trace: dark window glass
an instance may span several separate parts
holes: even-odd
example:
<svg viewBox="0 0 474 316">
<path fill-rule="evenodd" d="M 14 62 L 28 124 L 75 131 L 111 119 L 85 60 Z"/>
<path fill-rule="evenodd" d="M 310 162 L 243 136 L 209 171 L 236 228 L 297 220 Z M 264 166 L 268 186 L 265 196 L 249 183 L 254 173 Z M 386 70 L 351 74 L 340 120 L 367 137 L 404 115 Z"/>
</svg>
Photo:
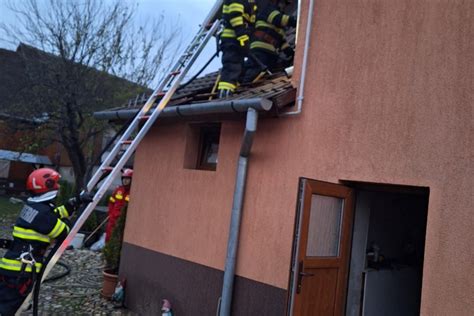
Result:
<svg viewBox="0 0 474 316">
<path fill-rule="evenodd" d="M 217 166 L 218 160 L 219 141 L 220 135 L 220 124 L 215 124 L 211 125 L 207 125 L 201 126 L 200 131 L 200 142 L 197 169 L 207 170 L 211 170 L 215 171 Z"/>
</svg>

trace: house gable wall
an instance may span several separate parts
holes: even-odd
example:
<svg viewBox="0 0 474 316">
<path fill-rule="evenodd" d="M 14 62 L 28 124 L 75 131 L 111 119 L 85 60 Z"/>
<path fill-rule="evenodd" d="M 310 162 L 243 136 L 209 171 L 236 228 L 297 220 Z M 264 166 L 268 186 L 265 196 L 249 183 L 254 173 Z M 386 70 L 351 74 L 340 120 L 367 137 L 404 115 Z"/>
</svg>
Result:
<svg viewBox="0 0 474 316">
<path fill-rule="evenodd" d="M 238 258 L 237 275 L 283 289 L 288 286 L 298 181 L 300 176 L 331 182 L 348 180 L 430 187 L 421 314 L 466 314 L 474 309 L 472 276 L 474 272 L 472 262 L 473 219 L 472 116 L 474 70 L 472 66 L 474 26 L 474 1 L 351 1 L 320 0 L 316 3 L 304 101 L 302 114 L 291 118 L 260 120 L 250 161 Z M 185 124 L 157 127 L 148 134 L 137 153 L 132 198 L 125 238 L 126 242 L 223 271 L 237 158 L 244 122 L 224 122 L 222 128 L 217 172 L 184 170 Z M 304 32 L 302 28 L 297 53 L 295 79 L 299 78 Z M 306 14 L 308 2 L 303 0 L 303 18 Z"/>
</svg>

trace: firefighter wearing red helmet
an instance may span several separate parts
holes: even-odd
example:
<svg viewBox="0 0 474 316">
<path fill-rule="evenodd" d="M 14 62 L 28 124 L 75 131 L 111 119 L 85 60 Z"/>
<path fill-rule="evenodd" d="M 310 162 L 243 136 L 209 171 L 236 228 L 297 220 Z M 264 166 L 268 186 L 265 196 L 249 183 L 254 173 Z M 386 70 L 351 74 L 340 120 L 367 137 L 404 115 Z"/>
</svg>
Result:
<svg viewBox="0 0 474 316">
<path fill-rule="evenodd" d="M 66 205 L 55 207 L 54 201 L 58 193 L 60 174 L 53 169 L 41 168 L 32 172 L 27 179 L 27 188 L 31 195 L 25 203 L 13 228 L 13 241 L 3 243 L 9 248 L 0 262 L 0 315 L 13 315 L 31 290 L 35 279 L 35 275 L 40 272 L 47 249 L 53 240 L 60 241 L 67 237 L 70 229 L 67 223 L 67 219 L 79 205 L 74 197 Z"/>
<path fill-rule="evenodd" d="M 110 241 L 109 240 L 112 234 L 114 228 L 124 206 L 129 202 L 129 198 L 130 190 L 133 174 L 133 169 L 125 169 L 122 173 L 122 185 L 116 188 L 112 194 L 109 199 L 108 208 L 108 213 L 109 219 L 106 228 L 106 241 Z"/>
</svg>

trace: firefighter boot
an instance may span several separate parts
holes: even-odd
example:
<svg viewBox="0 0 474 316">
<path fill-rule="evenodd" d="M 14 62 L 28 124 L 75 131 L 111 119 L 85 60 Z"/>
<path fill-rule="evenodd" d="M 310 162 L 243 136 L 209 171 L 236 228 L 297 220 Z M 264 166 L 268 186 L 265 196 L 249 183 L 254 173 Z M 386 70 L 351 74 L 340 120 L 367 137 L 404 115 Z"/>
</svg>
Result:
<svg viewBox="0 0 474 316">
<path fill-rule="evenodd" d="M 233 93 L 230 89 L 222 89 L 218 90 L 218 98 L 222 99 L 226 99 L 232 97 Z"/>
</svg>

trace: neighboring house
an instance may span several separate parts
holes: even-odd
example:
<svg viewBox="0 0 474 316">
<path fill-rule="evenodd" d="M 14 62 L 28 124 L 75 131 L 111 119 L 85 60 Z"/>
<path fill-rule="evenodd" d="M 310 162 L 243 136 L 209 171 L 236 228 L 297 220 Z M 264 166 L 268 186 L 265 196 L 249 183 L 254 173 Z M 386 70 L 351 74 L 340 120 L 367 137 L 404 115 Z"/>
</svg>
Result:
<svg viewBox="0 0 474 316">
<path fill-rule="evenodd" d="M 31 172 L 36 168 L 43 167 L 50 167 L 53 165 L 48 156 L 11 151 L 2 149 L 0 152 L 0 188 L 1 192 L 11 194 L 20 194 L 26 191 L 26 179 Z"/>
<path fill-rule="evenodd" d="M 238 162 L 246 162 L 240 156 L 246 119 L 245 113 L 228 113 L 234 110 L 271 105 L 271 113 L 262 110 L 254 136 L 245 184 L 235 279 L 233 286 L 232 315 L 472 315 L 474 311 L 474 280 L 473 247 L 474 233 L 472 111 L 474 90 L 472 59 L 474 31 L 474 3 L 467 1 L 364 1 L 302 0 L 293 84 L 302 94 L 302 113 L 283 117 L 282 112 L 296 110 L 281 108 L 296 100 L 291 83 L 284 77 L 269 79 L 256 86 L 242 87 L 234 99 L 209 101 L 206 93 L 184 97 L 185 101 L 172 103 L 138 147 L 134 167 L 135 171 L 123 247 L 120 274 L 127 279 L 127 307 L 141 314 L 158 314 L 162 298 L 169 299 L 178 315 L 215 315 L 220 302 L 231 218 Z M 137 111 L 133 109 L 119 109 L 113 112 L 96 114 L 103 118 L 127 118 Z M 304 42 L 308 15 L 312 17 L 310 43 Z M 309 44 L 307 68 L 303 69 L 305 44 Z M 249 124 L 248 137 L 256 127 Z M 203 110 L 212 106 L 213 110 L 204 114 Z"/>
<path fill-rule="evenodd" d="M 54 148 L 51 146 L 35 151 L 35 154 L 25 152 L 20 144 L 23 138 L 28 136 L 28 132 L 20 129 L 16 130 L 11 130 L 6 123 L 6 121 L 13 123 L 19 126 L 27 127 L 33 130 L 37 126 L 38 122 L 27 118 L 16 117 L 0 113 L 0 190 L 9 194 L 19 194 L 25 191 L 27 176 L 36 168 L 44 166 L 52 166 L 54 163 Z"/>
<path fill-rule="evenodd" d="M 50 165 L 54 165 L 61 173 L 63 180 L 74 182 L 74 174 L 72 164 L 64 147 L 58 143 L 49 143 L 38 146 L 31 146 L 28 142 L 36 132 L 34 127 L 47 122 L 47 115 L 42 118 L 20 117 L 16 115 L 7 114 L 15 111 L 19 100 L 23 100 L 22 97 L 28 85 L 28 78 L 26 74 L 30 69 L 43 64 L 49 64 L 54 65 L 60 61 L 59 57 L 42 51 L 36 48 L 20 43 L 15 51 L 0 49 L 0 150 L 6 150 L 44 155 L 50 159 Z M 127 96 L 146 89 L 124 79 L 110 75 L 107 77 L 111 86 L 117 87 L 115 90 L 111 90 L 110 97 L 104 100 L 105 106 L 113 104 L 121 104 L 125 102 Z M 95 161 L 102 149 L 103 136 L 99 134 L 93 140 L 93 149 L 89 150 L 87 159 Z M 19 183 L 23 182 L 34 167 L 21 164 L 20 170 L 9 177 Z M 8 128 L 6 122 L 17 128 Z M 23 129 L 21 126 L 29 127 Z M 12 168 L 18 164 L 14 163 Z"/>
</svg>

